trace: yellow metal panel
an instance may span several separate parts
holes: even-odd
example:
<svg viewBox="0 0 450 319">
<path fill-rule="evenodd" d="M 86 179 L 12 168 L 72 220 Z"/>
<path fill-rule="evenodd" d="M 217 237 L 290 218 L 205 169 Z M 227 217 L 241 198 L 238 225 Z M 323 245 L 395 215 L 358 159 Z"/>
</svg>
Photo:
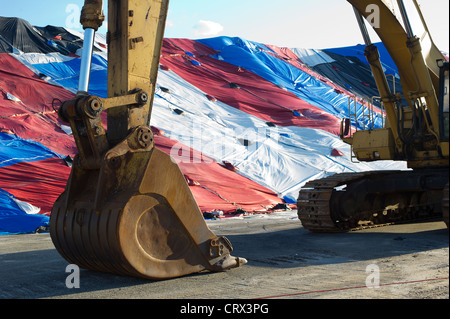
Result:
<svg viewBox="0 0 450 319">
<path fill-rule="evenodd" d="M 353 138 L 353 151 L 356 156 L 358 160 L 363 161 L 386 160 L 392 160 L 396 158 L 393 139 L 392 131 L 389 129 L 379 129 L 375 130 L 358 131 L 354 133 Z"/>
</svg>

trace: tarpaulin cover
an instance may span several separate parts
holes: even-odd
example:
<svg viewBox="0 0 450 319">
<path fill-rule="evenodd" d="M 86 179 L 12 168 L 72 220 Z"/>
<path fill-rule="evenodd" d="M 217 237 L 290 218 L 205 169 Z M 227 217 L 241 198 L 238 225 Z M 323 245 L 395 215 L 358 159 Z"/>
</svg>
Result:
<svg viewBox="0 0 450 319">
<path fill-rule="evenodd" d="M 64 188 L 70 169 L 55 153 L 42 145 L 31 140 L 24 140 L 14 135 L 0 133 L 0 232 L 33 232 L 41 226 L 45 227 L 48 223 L 48 219 L 35 214 L 31 215 L 18 206 L 14 199 L 20 200 L 39 208 L 39 214 L 44 215 L 51 211 L 51 205 Z"/>
<path fill-rule="evenodd" d="M 14 134 L 25 139 L 31 139 L 51 149 L 58 154 L 73 155 L 77 151 L 72 137 L 68 135 L 61 129 L 61 125 L 67 124 L 60 121 L 52 104 L 53 98 L 63 102 L 75 96 L 65 88 L 51 84 L 43 80 L 34 72 L 14 57 L 14 55 L 4 54 L 0 54 L 0 132 L 6 132 Z M 16 98 L 11 100 L 11 95 Z M 59 106 L 57 102 L 55 108 Z"/>
<path fill-rule="evenodd" d="M 344 57 L 355 57 L 365 64 L 369 65 L 364 53 L 365 45 L 360 44 L 355 46 L 342 47 L 338 48 L 331 48 L 323 50 L 327 53 L 334 53 Z M 399 76 L 397 67 L 386 48 L 385 47 L 382 42 L 377 42 L 379 43 L 374 43 L 378 50 L 380 55 L 380 60 L 382 63 L 383 68 L 385 73 L 394 75 L 398 78 Z"/>
<path fill-rule="evenodd" d="M 239 38 L 221 37 L 198 40 L 203 43 L 213 48 L 218 52 L 214 57 L 218 59 L 250 71 L 260 76 L 270 82 L 294 94 L 304 101 L 311 105 L 315 106 L 339 119 L 349 114 L 349 107 L 348 98 L 337 92 L 325 83 L 308 73 L 278 57 L 271 54 L 272 50 L 266 46 Z M 374 125 L 375 128 L 380 128 L 382 124 L 381 118 L 376 118 Z M 362 115 L 364 106 L 359 104 L 357 114 Z M 368 74 L 362 74 L 363 78 L 371 78 L 370 68 Z M 359 116 L 362 122 L 362 116 Z M 360 128 L 365 124 L 361 124 Z"/>
<path fill-rule="evenodd" d="M 333 82 L 348 91 L 360 97 L 366 97 L 379 96 L 374 79 L 372 75 L 370 67 L 364 54 L 364 50 L 365 46 L 361 45 L 347 47 L 322 50 L 291 49 L 303 62 L 308 61 L 315 61 L 309 66 L 314 70 L 326 78 L 333 79 Z M 401 92 L 401 85 L 396 66 L 385 47 L 382 43 L 375 43 L 380 53 L 382 65 L 386 74 L 395 75 L 394 80 L 391 76 L 386 77 L 392 91 L 394 91 L 393 81 L 395 81 L 395 88 L 397 92 Z M 379 105 L 379 100 L 375 100 L 375 105 Z"/>
<path fill-rule="evenodd" d="M 42 145 L 31 140 L 24 140 L 14 135 L 6 134 L 0 132 L 0 168 L 18 163 L 25 161 L 30 162 L 46 159 L 57 156 L 57 154 L 48 149 Z"/>
<path fill-rule="evenodd" d="M 2 38 L 4 37 L 0 35 L 0 53 L 11 53 L 13 52 L 13 48 L 6 39 Z"/>
<path fill-rule="evenodd" d="M 81 58 L 68 57 L 57 54 L 38 55 L 34 54 L 23 54 L 17 58 L 23 63 L 29 64 L 36 70 L 43 75 L 51 78 L 53 83 L 56 83 L 67 89 L 69 89 L 75 94 L 78 86 L 78 80 L 81 63 Z M 107 61 L 100 55 L 94 54 L 92 60 L 89 88 L 91 94 L 106 98 L 107 96 Z"/>
<path fill-rule="evenodd" d="M 70 169 L 65 163 L 63 159 L 53 157 L 45 160 L 30 162 L 25 161 L 6 167 L 0 168 L 0 188 L 8 192 L 21 200 L 29 203 L 41 209 L 40 214 L 49 214 L 54 203 L 57 198 L 63 191 L 70 173 Z"/>
<path fill-rule="evenodd" d="M 164 136 L 156 136 L 155 141 L 157 148 L 174 157 L 186 178 L 196 182 L 190 187 L 200 207 L 203 211 L 221 210 L 227 213 L 235 211 L 238 208 L 248 211 L 267 211 L 281 201 L 274 192 L 245 177 L 230 171 L 225 167 L 202 153 L 187 146 L 179 142 L 168 138 Z"/>
<path fill-rule="evenodd" d="M 222 210 L 227 213 L 240 208 L 250 212 L 265 212 L 280 202 L 295 203 L 299 190 L 307 181 L 341 172 L 361 171 L 379 169 L 404 169 L 406 164 L 393 162 L 355 163 L 350 160 L 351 148 L 338 138 L 340 120 L 348 114 L 346 107 L 348 97 L 356 93 L 349 87 L 358 83 L 366 89 L 371 85 L 371 77 L 366 64 L 360 61 L 341 63 L 350 59 L 335 53 L 320 51 L 322 63 L 312 56 L 319 51 L 307 50 L 308 59 L 294 50 L 262 44 L 239 38 L 220 37 L 198 41 L 183 39 L 165 39 L 164 43 L 151 123 L 155 136 L 155 145 L 177 161 L 202 211 Z M 83 34 L 59 27 L 33 27 L 21 19 L 2 18 L 0 32 L 0 80 L 0 126 L 1 138 L 0 161 L 4 163 L 0 168 L 0 233 L 32 232 L 41 226 L 45 229 L 53 203 L 64 189 L 70 170 L 64 159 L 69 155 L 73 157 L 77 152 L 70 128 L 58 118 L 56 111 L 61 102 L 73 97 L 78 85 L 81 46 Z M 105 37 L 97 33 L 90 86 L 90 94 L 106 97 L 107 87 L 107 62 Z M 354 63 L 360 69 L 349 84 L 341 73 L 354 72 L 345 69 Z M 334 71 L 319 73 L 321 65 Z M 359 113 L 365 107 L 358 101 Z"/>
<path fill-rule="evenodd" d="M 35 214 L 31 215 L 25 212 L 19 205 L 17 201 L 12 195 L 0 189 L 0 235 L 11 234 L 16 234 L 34 232 L 41 228 L 46 228 L 49 224 L 49 217 L 44 215 Z"/>
<path fill-rule="evenodd" d="M 57 49 L 60 53 L 68 55 L 76 55 L 78 51 L 82 48 L 83 44 L 83 40 L 73 32 L 61 27 L 49 26 L 44 27 L 35 27 L 44 38 L 48 39 L 46 43 L 53 43 L 53 47 Z M 96 52 L 101 51 L 94 45 L 94 51 Z"/>
<path fill-rule="evenodd" d="M 312 69 L 313 66 L 327 62 L 334 62 L 336 61 L 328 57 L 328 55 L 320 50 L 302 49 L 297 49 L 281 48 L 271 45 L 267 45 L 274 53 L 277 58 L 281 59 L 308 74 L 314 78 L 325 84 L 333 89 L 335 94 L 329 101 L 333 104 L 338 100 L 346 100 L 350 97 L 353 98 L 357 97 L 359 104 L 364 104 L 359 96 L 340 86 L 335 83 L 329 78 L 322 75 Z M 313 54 L 317 59 L 312 58 Z M 305 60 L 310 62 L 305 64 Z M 327 90 L 325 93 L 330 91 Z"/>
<path fill-rule="evenodd" d="M 336 61 L 331 58 L 331 57 L 321 50 L 312 49 L 300 48 L 293 48 L 292 51 L 295 54 L 300 58 L 301 62 L 309 66 L 309 67 L 313 67 L 317 65 L 327 63 L 332 63 Z"/>
<path fill-rule="evenodd" d="M 0 28 L 2 37 L 10 44 L 15 48 L 23 52 L 33 52 L 44 53 L 57 52 L 59 51 L 50 45 L 46 43 L 49 41 L 42 36 L 37 32 L 37 31 L 31 24 L 24 20 L 19 18 L 14 18 L 0 17 Z"/>
<path fill-rule="evenodd" d="M 174 72 L 190 83 L 226 104 L 280 126 L 295 126 L 319 128 L 338 134 L 339 130 L 339 119 L 323 110 L 299 98 L 292 93 L 281 88 L 275 84 L 248 70 L 213 57 L 210 55 L 218 52 L 198 42 L 180 39 L 166 39 L 161 61 L 163 65 L 169 66 Z M 194 67 L 190 64 L 191 58 L 184 53 L 186 51 L 193 52 L 197 59 L 203 65 Z M 303 115 L 298 118 L 292 113 L 296 110 Z"/>
</svg>

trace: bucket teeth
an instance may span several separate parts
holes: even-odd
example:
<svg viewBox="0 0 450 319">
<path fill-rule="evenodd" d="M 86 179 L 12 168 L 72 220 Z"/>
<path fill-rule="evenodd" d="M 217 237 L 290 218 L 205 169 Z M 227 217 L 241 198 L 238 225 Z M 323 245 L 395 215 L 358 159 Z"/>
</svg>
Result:
<svg viewBox="0 0 450 319">
<path fill-rule="evenodd" d="M 229 240 L 225 237 L 219 237 L 211 240 L 209 254 L 211 259 L 210 262 L 213 270 L 217 271 L 221 271 L 239 267 L 247 263 L 247 259 L 236 257 L 229 256 L 233 250 L 232 246 Z"/>
</svg>

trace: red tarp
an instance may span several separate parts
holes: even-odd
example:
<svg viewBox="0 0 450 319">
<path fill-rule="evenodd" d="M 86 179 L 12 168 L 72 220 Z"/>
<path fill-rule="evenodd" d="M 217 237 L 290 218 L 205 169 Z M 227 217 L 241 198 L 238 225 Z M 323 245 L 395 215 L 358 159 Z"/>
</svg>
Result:
<svg viewBox="0 0 450 319">
<path fill-rule="evenodd" d="M 177 153 L 177 160 L 180 160 L 179 166 L 185 177 L 193 181 L 193 184 L 199 184 L 190 188 L 202 211 L 210 211 L 215 209 L 219 209 L 225 212 L 230 212 L 240 208 L 246 211 L 264 211 L 281 202 L 277 195 L 272 191 L 262 186 L 235 172 L 229 170 L 198 151 L 194 150 L 183 144 L 163 136 L 155 136 L 155 141 L 157 148 L 170 155 L 171 149 L 180 149 Z"/>
<path fill-rule="evenodd" d="M 0 188 L 8 192 L 13 195 L 18 199 L 29 203 L 37 207 L 41 208 L 40 214 L 46 214 L 51 212 L 52 205 L 59 195 L 63 192 L 70 173 L 70 168 L 66 165 L 64 161 L 58 158 L 45 159 L 47 160 L 31 162 L 22 162 L 9 166 L 0 168 Z"/>
<path fill-rule="evenodd" d="M 75 95 L 61 87 L 52 85 L 40 79 L 36 74 L 23 64 L 8 54 L 0 54 L 0 103 L 1 107 L 0 122 L 0 131 L 11 133 L 11 132 L 24 139 L 31 139 L 44 145 L 59 154 L 64 155 L 73 155 L 76 149 L 73 141 L 73 137 L 66 134 L 59 128 L 62 123 L 58 118 L 58 116 L 52 107 L 52 102 L 54 98 L 64 101 L 71 98 Z M 16 101 L 10 100 L 7 95 L 9 93 L 21 101 Z"/>
</svg>

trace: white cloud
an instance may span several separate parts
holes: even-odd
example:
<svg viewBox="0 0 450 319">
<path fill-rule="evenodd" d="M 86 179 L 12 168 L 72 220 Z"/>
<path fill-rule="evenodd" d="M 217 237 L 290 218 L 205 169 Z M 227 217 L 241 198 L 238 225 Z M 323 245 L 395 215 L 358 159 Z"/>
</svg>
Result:
<svg viewBox="0 0 450 319">
<path fill-rule="evenodd" d="M 213 36 L 217 35 L 224 30 L 224 27 L 220 24 L 216 22 L 205 20 L 199 20 L 195 26 L 194 27 L 194 34 L 197 36 Z"/>
<path fill-rule="evenodd" d="M 175 25 L 173 21 L 168 19 L 166 21 L 166 27 L 174 27 Z"/>
</svg>

